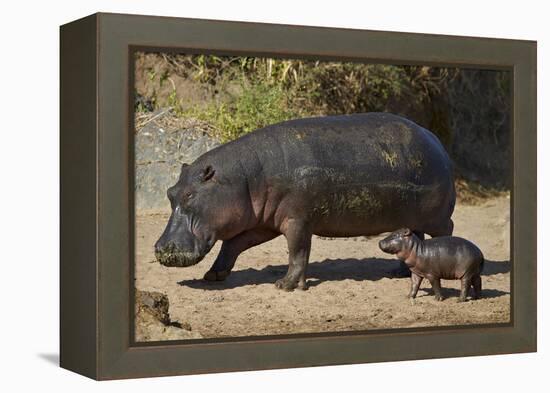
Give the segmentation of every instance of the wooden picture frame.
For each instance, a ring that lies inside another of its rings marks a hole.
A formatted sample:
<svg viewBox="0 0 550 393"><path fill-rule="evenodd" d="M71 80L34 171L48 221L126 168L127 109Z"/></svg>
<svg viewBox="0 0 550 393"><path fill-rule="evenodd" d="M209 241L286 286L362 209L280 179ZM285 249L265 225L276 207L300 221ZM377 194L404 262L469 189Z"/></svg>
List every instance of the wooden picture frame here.
<svg viewBox="0 0 550 393"><path fill-rule="evenodd" d="M60 361L62 367L98 380L124 378L404 360L527 352L536 350L536 42L527 41L248 23L98 13L61 26L61 298L61 338ZM133 310L133 114L133 53L138 50L269 56L290 56L311 59L364 61L369 63L420 64L506 70L513 73L511 225L511 323L494 325L381 330L348 334L310 334L144 344L132 342Z"/></svg>

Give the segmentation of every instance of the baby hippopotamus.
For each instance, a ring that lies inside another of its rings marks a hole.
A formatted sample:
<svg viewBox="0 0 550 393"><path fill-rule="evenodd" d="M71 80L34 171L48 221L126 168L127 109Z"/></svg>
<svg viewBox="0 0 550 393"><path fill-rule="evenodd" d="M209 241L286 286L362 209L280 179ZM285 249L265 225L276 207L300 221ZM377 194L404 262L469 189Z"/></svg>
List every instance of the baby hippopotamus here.
<svg viewBox="0 0 550 393"><path fill-rule="evenodd" d="M470 287L474 288L474 300L480 298L482 286L480 274L483 268L484 256L478 247L468 240L459 237L449 236L438 237L426 240L422 240L408 228L402 228L392 233L378 243L382 251L395 255L407 265L411 271L411 289L408 297L415 298L421 283L424 278L428 279L432 286L436 300L443 300L441 293L440 279L461 280L461 291L459 301L465 301Z"/></svg>

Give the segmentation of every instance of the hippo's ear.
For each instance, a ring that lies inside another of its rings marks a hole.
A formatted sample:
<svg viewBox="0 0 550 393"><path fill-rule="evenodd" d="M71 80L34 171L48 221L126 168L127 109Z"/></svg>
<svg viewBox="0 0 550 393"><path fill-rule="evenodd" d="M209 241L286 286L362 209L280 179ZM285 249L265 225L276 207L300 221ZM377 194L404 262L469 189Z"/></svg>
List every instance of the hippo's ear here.
<svg viewBox="0 0 550 393"><path fill-rule="evenodd" d="M214 176L215 172L214 168L210 165L209 165L202 171L201 176L201 181L204 182L208 181L210 179Z"/></svg>
<svg viewBox="0 0 550 393"><path fill-rule="evenodd" d="M411 230L409 228L405 228L404 232L403 233L404 236L411 236L412 234Z"/></svg>

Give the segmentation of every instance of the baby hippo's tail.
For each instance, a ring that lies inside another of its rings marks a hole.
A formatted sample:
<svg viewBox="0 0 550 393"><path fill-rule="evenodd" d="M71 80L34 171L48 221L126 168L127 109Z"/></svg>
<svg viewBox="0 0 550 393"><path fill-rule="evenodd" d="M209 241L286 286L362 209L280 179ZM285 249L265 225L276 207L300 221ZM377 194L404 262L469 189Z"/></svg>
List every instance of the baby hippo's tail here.
<svg viewBox="0 0 550 393"><path fill-rule="evenodd" d="M479 270L480 274L482 273L484 268L485 260L484 256L481 250L480 251L478 247L480 261L481 261L479 266Z"/></svg>

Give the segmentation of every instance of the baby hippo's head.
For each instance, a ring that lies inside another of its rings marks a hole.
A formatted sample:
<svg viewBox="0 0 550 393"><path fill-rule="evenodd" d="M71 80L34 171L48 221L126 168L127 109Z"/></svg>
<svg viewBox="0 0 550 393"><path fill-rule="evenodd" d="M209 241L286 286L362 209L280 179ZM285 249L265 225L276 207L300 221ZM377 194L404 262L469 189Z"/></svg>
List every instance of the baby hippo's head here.
<svg viewBox="0 0 550 393"><path fill-rule="evenodd" d="M397 254L402 251L410 249L413 235L412 231L408 228L402 228L393 232L388 236L379 242L379 246L381 250L387 253L393 254Z"/></svg>

